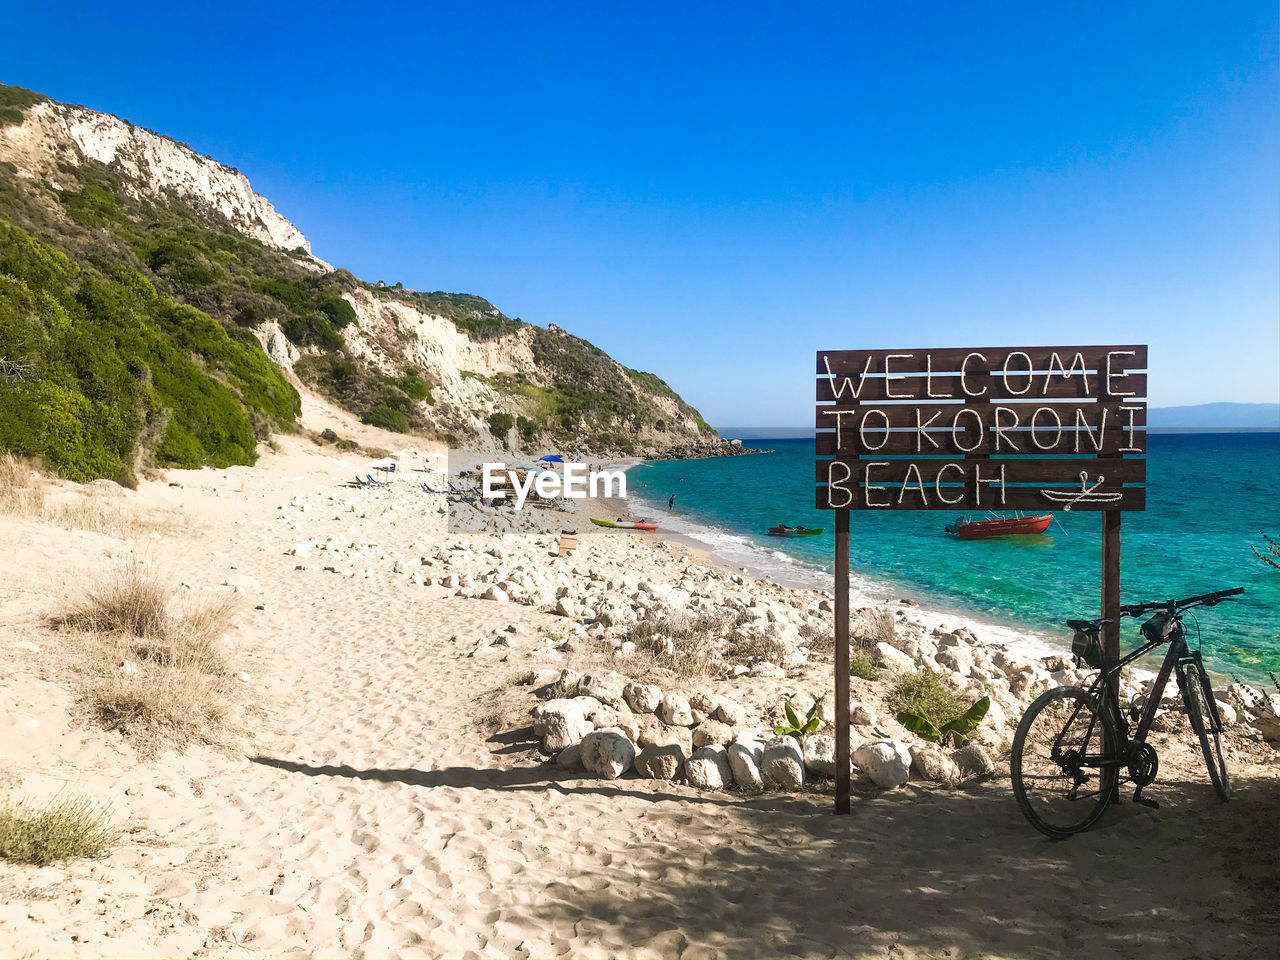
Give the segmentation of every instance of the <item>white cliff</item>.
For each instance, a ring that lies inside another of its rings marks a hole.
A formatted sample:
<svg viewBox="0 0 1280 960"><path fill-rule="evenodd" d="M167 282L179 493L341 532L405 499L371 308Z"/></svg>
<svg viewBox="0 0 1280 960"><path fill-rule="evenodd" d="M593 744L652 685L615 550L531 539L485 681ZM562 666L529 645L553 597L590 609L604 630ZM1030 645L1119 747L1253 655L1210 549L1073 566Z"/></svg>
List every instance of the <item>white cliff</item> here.
<svg viewBox="0 0 1280 960"><path fill-rule="evenodd" d="M247 178L241 173L168 138L125 122L114 116L71 105L45 100L26 109L22 124L0 127L0 160L14 164L20 177L47 180L58 186L60 162L78 166L88 159L117 167L125 177L125 188L137 198L162 199L170 191L192 205L216 211L242 234L289 252L300 247L309 252L311 247L302 232L277 212L267 199L254 192Z"/></svg>

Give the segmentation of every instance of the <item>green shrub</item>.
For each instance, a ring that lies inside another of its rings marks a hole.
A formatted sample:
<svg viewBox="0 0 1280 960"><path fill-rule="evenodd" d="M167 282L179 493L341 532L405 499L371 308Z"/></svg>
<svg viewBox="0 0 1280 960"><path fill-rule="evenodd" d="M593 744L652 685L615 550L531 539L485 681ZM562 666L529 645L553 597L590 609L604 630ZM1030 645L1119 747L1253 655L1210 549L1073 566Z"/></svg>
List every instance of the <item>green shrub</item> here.
<svg viewBox="0 0 1280 960"><path fill-rule="evenodd" d="M124 211L119 201L112 192L96 184L89 184L78 192L65 192L60 198L69 215L80 224L90 227L96 227L112 221L121 222L125 219Z"/></svg>
<svg viewBox="0 0 1280 960"><path fill-rule="evenodd" d="M408 428L408 421L406 415L401 411L384 404L380 404L365 412L361 418L363 423L397 432L406 432Z"/></svg>
<svg viewBox="0 0 1280 960"><path fill-rule="evenodd" d="M487 422L490 432L496 437L503 439L508 435L515 422L512 414L500 411L494 413L489 416Z"/></svg>
<svg viewBox="0 0 1280 960"><path fill-rule="evenodd" d="M316 304L317 308L324 314L335 329L340 329L356 320L357 316L353 307L346 299L335 293L328 293L319 297Z"/></svg>
<svg viewBox="0 0 1280 960"><path fill-rule="evenodd" d="M409 373L397 380L397 386L405 395L414 400L424 400L431 404L435 403L429 384L416 373Z"/></svg>
<svg viewBox="0 0 1280 960"><path fill-rule="evenodd" d="M910 730L925 739L941 743L951 739L963 741L982 719L989 708L990 700L984 696L971 706L960 696L944 686L940 675L930 670L922 670L916 673L900 675L887 702L897 715L897 720Z"/></svg>
<svg viewBox="0 0 1280 960"><path fill-rule="evenodd" d="M865 656L851 657L850 666L850 674L868 681L873 681L877 679L878 673L873 661L870 657Z"/></svg>
<svg viewBox="0 0 1280 960"><path fill-rule="evenodd" d="M0 859L40 866L75 858L95 859L105 856L119 840L120 832L112 825L110 811L82 797L60 796L42 804L29 800L0 804Z"/></svg>
<svg viewBox="0 0 1280 960"><path fill-rule="evenodd" d="M812 707L804 721L800 720L790 703L786 701L784 708L786 723L773 726L774 736L790 736L801 742L809 735L817 730L821 722L817 715L819 708L817 704Z"/></svg>
<svg viewBox="0 0 1280 960"><path fill-rule="evenodd" d="M255 425L289 431L300 408L298 395L252 339L245 343L200 311L158 294L153 284L135 268L124 264L80 267L0 215L0 272L10 276L0 278L0 353L31 366L27 377L0 382L0 448L39 457L53 470L75 481L104 477L127 481L140 453L163 465L190 466L252 463L256 456ZM155 449L138 449L143 436Z"/></svg>

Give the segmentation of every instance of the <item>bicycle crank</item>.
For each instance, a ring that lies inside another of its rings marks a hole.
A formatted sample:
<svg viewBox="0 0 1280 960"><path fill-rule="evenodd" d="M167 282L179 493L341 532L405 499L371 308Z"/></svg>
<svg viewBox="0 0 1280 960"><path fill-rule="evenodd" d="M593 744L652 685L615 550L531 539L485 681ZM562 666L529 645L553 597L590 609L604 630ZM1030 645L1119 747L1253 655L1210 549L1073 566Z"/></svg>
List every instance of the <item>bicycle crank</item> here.
<svg viewBox="0 0 1280 960"><path fill-rule="evenodd" d="M1139 803L1152 808L1158 808L1159 804L1155 801L1141 796L1144 787L1148 785L1156 779L1159 764L1157 752L1150 744L1144 742L1136 747L1131 754L1128 767L1129 777L1136 787L1133 799L1135 803Z"/></svg>

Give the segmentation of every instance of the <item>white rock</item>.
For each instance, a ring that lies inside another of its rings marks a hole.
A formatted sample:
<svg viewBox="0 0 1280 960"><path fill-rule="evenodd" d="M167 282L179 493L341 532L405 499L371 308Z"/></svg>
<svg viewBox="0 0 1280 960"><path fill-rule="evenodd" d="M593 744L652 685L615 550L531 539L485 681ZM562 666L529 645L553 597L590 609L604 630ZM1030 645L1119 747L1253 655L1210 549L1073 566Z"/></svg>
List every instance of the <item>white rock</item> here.
<svg viewBox="0 0 1280 960"><path fill-rule="evenodd" d="M876 714L868 707L862 704L853 704L850 710L850 722L852 725L865 726L875 726L878 721Z"/></svg>
<svg viewBox="0 0 1280 960"><path fill-rule="evenodd" d="M605 671L584 676L579 685L580 694L594 697L603 703L612 704L619 704L624 702L623 691L627 680L615 671Z"/></svg>
<svg viewBox="0 0 1280 960"><path fill-rule="evenodd" d="M952 647L940 648L935 657L936 662L941 666L954 673L964 676L968 676L974 667L974 662L972 654L966 646L953 646Z"/></svg>
<svg viewBox="0 0 1280 960"><path fill-rule="evenodd" d="M635 682L630 682L623 687L623 697L632 710L639 714L650 714L655 712L662 701L663 697L661 688L655 685Z"/></svg>
<svg viewBox="0 0 1280 960"><path fill-rule="evenodd" d="M581 741L581 762L588 772L605 779L616 779L632 767L636 757L635 747L623 734L613 731L600 731L587 734Z"/></svg>
<svg viewBox="0 0 1280 960"><path fill-rule="evenodd" d="M887 643L882 641L876 643L875 648L876 658L887 668L898 673L909 673L914 671L915 663L911 657Z"/></svg>
<svg viewBox="0 0 1280 960"><path fill-rule="evenodd" d="M713 714L714 718L731 726L737 726L743 724L746 719L746 709L740 704L725 697L719 697Z"/></svg>
<svg viewBox="0 0 1280 960"><path fill-rule="evenodd" d="M542 739L543 749L549 753L558 753L567 747L579 741L594 728L584 715L582 705L571 699L554 699L539 704L532 710L534 734Z"/></svg>
<svg viewBox="0 0 1280 960"><path fill-rule="evenodd" d="M918 779L931 782L948 784L958 782L961 778L959 767L940 747L933 743L910 747L911 763L911 772Z"/></svg>
<svg viewBox="0 0 1280 960"><path fill-rule="evenodd" d="M719 745L709 745L694 751L686 763L686 777L690 784L701 789L714 790L725 789L733 784L733 773L724 747Z"/></svg>
<svg viewBox="0 0 1280 960"><path fill-rule="evenodd" d="M754 739L739 739L730 744L727 751L727 756L735 781L745 791L754 792L763 789L762 769L764 742Z"/></svg>
<svg viewBox="0 0 1280 960"><path fill-rule="evenodd" d="M808 773L823 777L834 777L836 773L836 746L834 737L821 734L811 734L804 739L803 746L803 753L805 766Z"/></svg>
<svg viewBox="0 0 1280 960"><path fill-rule="evenodd" d="M563 669L557 678L546 691L551 698L571 698L578 695L581 678L580 674L570 669Z"/></svg>
<svg viewBox="0 0 1280 960"><path fill-rule="evenodd" d="M800 745L795 738L788 736L775 736L764 745L761 766L762 777L765 783L782 789L791 790L803 787L805 769L803 753Z"/></svg>
<svg viewBox="0 0 1280 960"><path fill-rule="evenodd" d="M817 702L817 715L823 725L827 726L834 725L835 719L835 694L828 692L821 697Z"/></svg>
<svg viewBox="0 0 1280 960"><path fill-rule="evenodd" d="M658 709L658 713L664 723L673 726L689 726L693 724L692 710L687 698L679 693L672 691L665 694Z"/></svg>
<svg viewBox="0 0 1280 960"><path fill-rule="evenodd" d="M555 761L557 767L564 770L572 771L581 770L582 768L580 743L575 743L567 747L558 754Z"/></svg>
<svg viewBox="0 0 1280 960"><path fill-rule="evenodd" d="M509 602L510 598L506 592L496 585L492 585L483 593L482 598L499 602Z"/></svg>
<svg viewBox="0 0 1280 960"><path fill-rule="evenodd" d="M651 744L642 748L635 760L635 770L640 777L671 781L679 778L685 773L686 755L683 746L678 744Z"/></svg>
<svg viewBox="0 0 1280 960"><path fill-rule="evenodd" d="M692 729L692 742L695 747L699 747L711 745L723 745L729 743L733 738L733 730L728 725L712 719L705 719Z"/></svg>
<svg viewBox="0 0 1280 960"><path fill-rule="evenodd" d="M1217 705L1220 717L1224 725L1237 722L1237 712L1234 706L1230 703L1223 700L1218 700Z"/></svg>
<svg viewBox="0 0 1280 960"><path fill-rule="evenodd" d="M981 778L991 776L996 772L993 762L987 754L980 746L971 743L953 752L951 758L957 766L962 776Z"/></svg>
<svg viewBox="0 0 1280 960"><path fill-rule="evenodd" d="M866 741L854 751L853 762L862 772L878 786L888 789L908 782L911 760L911 755L906 745L891 739Z"/></svg>

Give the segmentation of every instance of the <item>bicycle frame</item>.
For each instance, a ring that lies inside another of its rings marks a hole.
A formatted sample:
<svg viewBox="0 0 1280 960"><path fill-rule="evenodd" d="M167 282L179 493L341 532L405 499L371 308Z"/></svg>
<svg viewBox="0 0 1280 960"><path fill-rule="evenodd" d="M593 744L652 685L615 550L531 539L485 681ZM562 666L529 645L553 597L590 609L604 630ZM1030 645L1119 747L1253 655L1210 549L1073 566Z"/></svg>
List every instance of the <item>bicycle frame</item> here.
<svg viewBox="0 0 1280 960"><path fill-rule="evenodd" d="M1105 666L1087 690L1091 697L1100 701L1102 709L1111 711L1122 740L1113 759L1109 760L1100 755L1086 754L1087 766L1099 768L1128 766L1133 745L1144 743L1153 723L1170 676L1178 665L1195 660L1199 656L1190 650L1184 637L1179 629L1178 635L1167 641L1163 639L1148 642L1122 658L1109 668ZM1169 646L1136 728L1131 731L1128 720L1120 706L1116 685L1110 681L1118 678L1123 668L1166 642ZM1095 715L1086 731L1086 744L1093 738ZM1215 703L1209 708L1215 712L1214 723L1219 724Z"/></svg>

